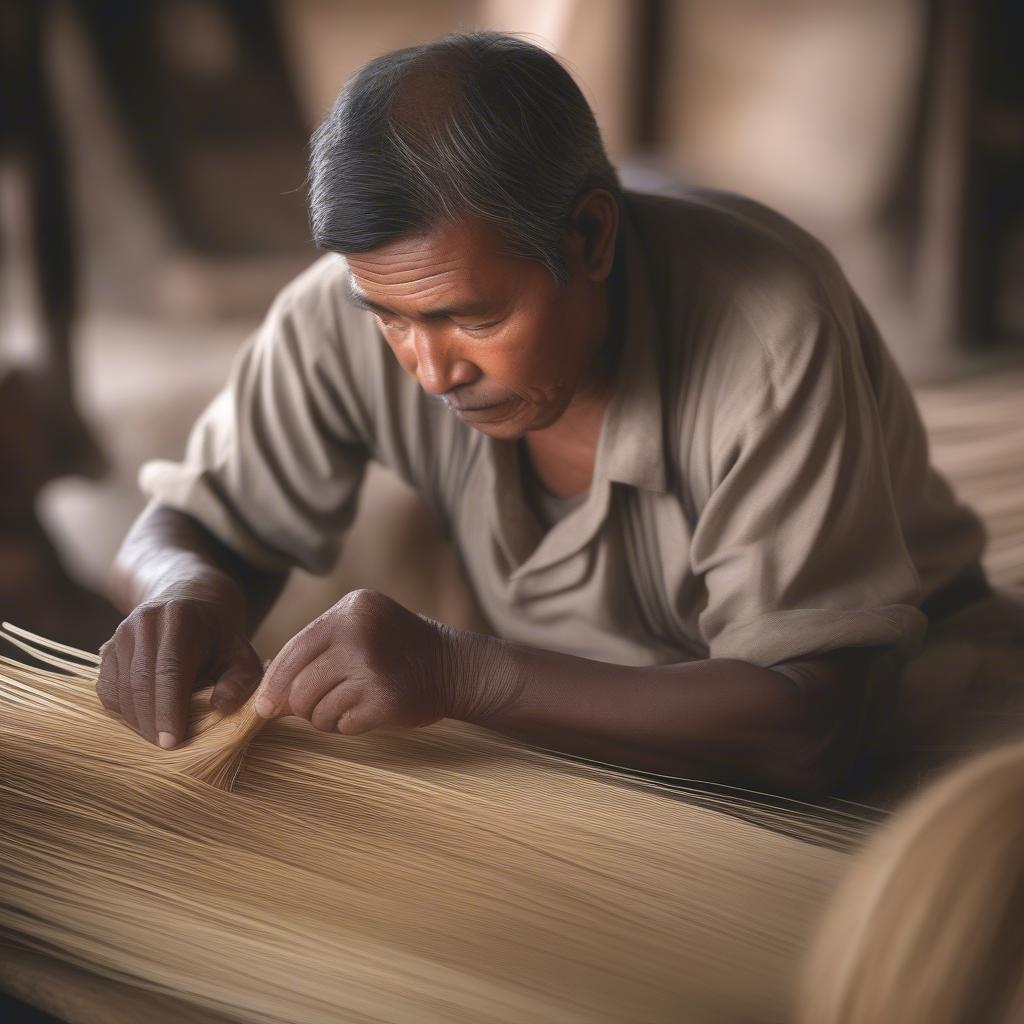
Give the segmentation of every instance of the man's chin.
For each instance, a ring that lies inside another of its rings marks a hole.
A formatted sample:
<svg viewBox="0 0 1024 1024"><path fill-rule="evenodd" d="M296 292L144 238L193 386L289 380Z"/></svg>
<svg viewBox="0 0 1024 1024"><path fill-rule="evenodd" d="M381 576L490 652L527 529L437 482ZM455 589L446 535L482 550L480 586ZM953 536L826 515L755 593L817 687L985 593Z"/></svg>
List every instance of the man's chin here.
<svg viewBox="0 0 1024 1024"><path fill-rule="evenodd" d="M484 435L499 440L519 440L532 431L543 430L558 420L564 409L551 409L543 410L519 401L504 402L488 408L472 410L452 410L462 421Z"/></svg>
<svg viewBox="0 0 1024 1024"><path fill-rule="evenodd" d="M511 441L520 439L527 432L527 428L516 417L511 419L491 421L480 421L472 422L464 420L467 424L480 433L497 440L506 440Z"/></svg>
<svg viewBox="0 0 1024 1024"><path fill-rule="evenodd" d="M522 403L505 401L488 407L472 409L459 409L452 406L451 411L468 426L490 437L511 440L522 436L530 424L524 422Z"/></svg>

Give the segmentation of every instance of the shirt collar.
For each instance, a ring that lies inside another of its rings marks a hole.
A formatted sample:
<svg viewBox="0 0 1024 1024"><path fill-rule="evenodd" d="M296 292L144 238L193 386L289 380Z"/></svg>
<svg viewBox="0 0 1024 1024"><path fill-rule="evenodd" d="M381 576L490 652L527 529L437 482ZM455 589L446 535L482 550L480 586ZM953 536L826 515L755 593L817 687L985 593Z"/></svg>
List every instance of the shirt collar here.
<svg viewBox="0 0 1024 1024"><path fill-rule="evenodd" d="M622 345L615 374L615 388L602 424L591 487L586 501L543 535L529 511L522 490L515 444L483 437L489 474L490 517L495 535L509 566L509 578L513 581L564 560L589 542L607 515L611 483L616 482L655 492L666 491L666 469L663 450L663 401L657 357L657 321L650 286L649 269L640 238L623 203L622 249L626 299Z"/></svg>

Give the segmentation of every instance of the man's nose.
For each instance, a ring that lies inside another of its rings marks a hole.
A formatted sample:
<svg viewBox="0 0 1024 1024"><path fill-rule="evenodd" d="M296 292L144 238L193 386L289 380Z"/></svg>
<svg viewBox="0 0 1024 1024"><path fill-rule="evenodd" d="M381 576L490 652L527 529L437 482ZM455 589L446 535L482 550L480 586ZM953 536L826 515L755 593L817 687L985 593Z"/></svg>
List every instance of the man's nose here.
<svg viewBox="0 0 1024 1024"><path fill-rule="evenodd" d="M461 385L473 383L479 375L472 363L462 358L442 339L432 336L426 332L417 332L413 342L417 361L416 376L421 387L429 394L440 396Z"/></svg>

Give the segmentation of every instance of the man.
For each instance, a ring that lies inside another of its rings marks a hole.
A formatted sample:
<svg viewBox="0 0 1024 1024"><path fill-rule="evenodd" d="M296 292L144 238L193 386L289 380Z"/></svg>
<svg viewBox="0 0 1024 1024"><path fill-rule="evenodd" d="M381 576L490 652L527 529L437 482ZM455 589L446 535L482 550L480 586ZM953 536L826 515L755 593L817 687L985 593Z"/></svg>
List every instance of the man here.
<svg viewBox="0 0 1024 1024"><path fill-rule="evenodd" d="M228 712L254 691L262 715L294 714L345 735L460 718L574 754L651 771L814 794L842 778L884 696L895 691L900 666L920 645L929 620L984 594L981 526L929 466L924 433L911 397L868 317L827 252L783 218L741 198L700 192L674 201L622 192L586 102L566 71L544 51L511 37L488 34L449 38L375 59L354 76L312 141L310 208L316 242L331 253L285 290L236 365L231 381L195 427L184 462L149 464L142 478L152 502L126 538L114 571L129 616L103 650L99 697L145 737L168 748L183 740L190 691L215 681L214 702ZM457 631L413 614L378 592L354 591L289 641L264 674L248 639L295 564L322 573L334 563L369 458L383 462L416 487L454 544L496 638Z"/></svg>

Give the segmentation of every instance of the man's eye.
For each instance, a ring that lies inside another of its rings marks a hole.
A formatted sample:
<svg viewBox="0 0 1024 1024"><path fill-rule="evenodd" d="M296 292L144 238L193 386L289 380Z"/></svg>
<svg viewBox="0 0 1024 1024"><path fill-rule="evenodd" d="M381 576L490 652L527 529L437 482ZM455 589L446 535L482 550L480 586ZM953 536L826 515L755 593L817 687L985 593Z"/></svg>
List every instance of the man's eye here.
<svg viewBox="0 0 1024 1024"><path fill-rule="evenodd" d="M386 330L395 331L402 330L403 328L401 321L385 317L380 314L376 313L374 315L382 329Z"/></svg>
<svg viewBox="0 0 1024 1024"><path fill-rule="evenodd" d="M461 330L471 333L481 333L496 327L500 321L496 321L482 324L464 325L460 325Z"/></svg>

